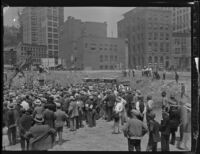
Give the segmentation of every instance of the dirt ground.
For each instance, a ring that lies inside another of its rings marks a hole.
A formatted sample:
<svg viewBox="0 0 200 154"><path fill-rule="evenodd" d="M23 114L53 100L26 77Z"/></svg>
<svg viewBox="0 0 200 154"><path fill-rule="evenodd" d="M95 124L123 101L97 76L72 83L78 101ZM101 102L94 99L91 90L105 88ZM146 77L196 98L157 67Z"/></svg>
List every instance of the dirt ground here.
<svg viewBox="0 0 200 154"><path fill-rule="evenodd" d="M112 134L112 130L113 122L107 122L102 119L101 119L97 121L97 126L92 128L90 128L85 125L85 127L79 129L75 132L70 132L65 126L63 133L63 139L64 141L62 145L56 145L51 149L48 151L128 151L128 147L127 140L124 136L123 133L119 134ZM141 144L141 150L144 151L146 150L148 139L148 134L146 134L143 138ZM20 144L18 143L17 145L13 146L6 147L7 150L11 151L15 150L16 151L20 150ZM156 119L159 123L160 122L161 112L160 110L156 110ZM170 145L170 151L182 151L178 149L177 150L176 145ZM158 151L161 151L161 146L159 141L158 146ZM191 147L191 140L188 141L188 146ZM177 131L177 137L179 137L179 133ZM58 136L57 139L58 141ZM177 145L177 140L176 143Z"/></svg>

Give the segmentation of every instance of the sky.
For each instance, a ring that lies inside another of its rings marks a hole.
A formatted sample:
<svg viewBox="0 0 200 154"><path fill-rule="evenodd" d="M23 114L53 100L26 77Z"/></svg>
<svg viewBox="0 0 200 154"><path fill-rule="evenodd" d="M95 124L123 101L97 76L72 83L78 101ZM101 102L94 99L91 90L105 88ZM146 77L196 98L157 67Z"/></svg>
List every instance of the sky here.
<svg viewBox="0 0 200 154"><path fill-rule="evenodd" d="M67 18L68 16L72 16L77 19L81 19L83 21L106 22L107 22L107 33L108 37L117 37L117 21L123 19L123 14L129 11L135 7L65 7L64 10L64 21L68 19ZM22 7L6 7L3 9L4 15L4 25L7 25L12 26L12 25L16 26L18 25L17 20L17 11L22 9Z"/></svg>

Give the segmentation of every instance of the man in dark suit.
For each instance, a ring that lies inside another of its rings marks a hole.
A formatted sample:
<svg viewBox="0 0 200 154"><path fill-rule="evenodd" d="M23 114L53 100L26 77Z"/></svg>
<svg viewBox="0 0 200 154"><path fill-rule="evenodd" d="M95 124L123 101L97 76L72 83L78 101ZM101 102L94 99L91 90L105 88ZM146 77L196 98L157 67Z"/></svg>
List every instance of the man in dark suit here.
<svg viewBox="0 0 200 154"><path fill-rule="evenodd" d="M116 99L115 95L111 93L111 90L109 90L108 93L108 95L105 99L107 105L108 117L107 122L108 120L108 122L112 120L113 109Z"/></svg>
<svg viewBox="0 0 200 154"><path fill-rule="evenodd" d="M21 148L24 152L25 149L27 150L29 150L29 141L24 137L26 136L24 136L26 132L28 132L31 127L33 123L33 119L31 115L31 109L28 109L21 117L19 120L19 124L20 138ZM25 148L25 144L26 144L26 148Z"/></svg>
<svg viewBox="0 0 200 154"><path fill-rule="evenodd" d="M5 119L7 119L8 133L8 137L10 145L15 145L16 143L16 125L17 119L16 114L17 110L16 112L15 107L13 103L9 103L11 104L8 104L7 118Z"/></svg>
<svg viewBox="0 0 200 154"><path fill-rule="evenodd" d="M40 114L36 114L35 118L34 119L35 123L25 135L25 137L30 138L30 144L31 150L49 150L47 149L51 146L49 145L41 145L40 142L41 140L40 139L47 134L50 133L52 134L52 139L56 131L55 130L55 129L50 128L49 125L45 124L42 123L44 123L44 119L42 115ZM33 144L35 144L36 141L40 143L39 144L40 147L34 147ZM53 146L53 142L51 142L52 144Z"/></svg>

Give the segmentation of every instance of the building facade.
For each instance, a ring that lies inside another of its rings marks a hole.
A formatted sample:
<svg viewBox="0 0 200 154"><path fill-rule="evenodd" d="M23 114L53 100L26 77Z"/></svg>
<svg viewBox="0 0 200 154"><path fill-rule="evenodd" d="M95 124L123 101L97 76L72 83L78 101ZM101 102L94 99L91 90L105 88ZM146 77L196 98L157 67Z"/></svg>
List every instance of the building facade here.
<svg viewBox="0 0 200 154"><path fill-rule="evenodd" d="M173 54L172 55L173 60L172 60L174 68L176 69L183 70L190 70L191 68L191 34L189 33L173 33L172 42L173 42L172 47Z"/></svg>
<svg viewBox="0 0 200 154"><path fill-rule="evenodd" d="M124 18L117 23L118 31L118 37L128 39L129 61L129 68L142 68L146 66L155 67L165 68L169 68L171 59L170 60L171 50L172 29L171 18L171 11L159 9L138 7L124 14Z"/></svg>
<svg viewBox="0 0 200 154"><path fill-rule="evenodd" d="M73 17L69 16L67 20L65 22L62 29L62 33L60 43L60 50L59 57L63 59L64 63L63 65L67 67L68 68L73 67L75 58L74 60L73 54L78 52L78 43L81 37L85 37L89 36L96 37L107 37L107 25L104 21L104 23L92 22L83 22L80 20Z"/></svg>
<svg viewBox="0 0 200 154"><path fill-rule="evenodd" d="M75 67L79 69L90 70L105 70L124 69L126 66L126 56L125 52L126 48L126 40L124 39L114 38L87 36L89 37L81 37L78 41L78 46L77 51L74 55L75 59Z"/></svg>
<svg viewBox="0 0 200 154"><path fill-rule="evenodd" d="M47 57L52 58L58 59L59 52L59 48L60 42L59 44L60 39L60 35L64 21L64 8L58 7L25 7L22 12L22 17L23 37L23 43L27 44L36 45L43 45L47 46L47 50L46 51Z"/></svg>
<svg viewBox="0 0 200 154"><path fill-rule="evenodd" d="M22 61L27 58L27 54L31 54L32 58L32 63L33 65L37 65L41 64L41 60L42 58L46 58L47 56L47 46L43 45L36 45L30 44L20 43L17 48L17 60L18 62Z"/></svg>
<svg viewBox="0 0 200 154"><path fill-rule="evenodd" d="M5 49L4 47L3 58L4 65L8 65L12 66L16 65L17 59L17 52L15 47L6 47Z"/></svg>

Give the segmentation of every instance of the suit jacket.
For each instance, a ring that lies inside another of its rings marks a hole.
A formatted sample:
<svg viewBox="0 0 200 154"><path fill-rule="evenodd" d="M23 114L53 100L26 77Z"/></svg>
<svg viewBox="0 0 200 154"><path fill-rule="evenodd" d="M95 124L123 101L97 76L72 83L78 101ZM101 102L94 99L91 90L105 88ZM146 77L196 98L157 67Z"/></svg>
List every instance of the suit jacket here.
<svg viewBox="0 0 200 154"><path fill-rule="evenodd" d="M44 121L45 119L45 124L47 124L52 128L54 128L55 125L54 124L55 117L54 116L54 112L48 109L46 109L43 113Z"/></svg>
<svg viewBox="0 0 200 154"><path fill-rule="evenodd" d="M31 115L27 114L23 114L21 118L19 120L19 125L20 133L23 134L28 131L29 131L29 130L31 127L33 123L33 119Z"/></svg>
<svg viewBox="0 0 200 154"><path fill-rule="evenodd" d="M69 107L69 117L72 118L77 117L79 115L78 112L78 106L76 101L71 101Z"/></svg>
<svg viewBox="0 0 200 154"><path fill-rule="evenodd" d="M160 125L157 121L153 120L150 120L149 123L150 127L149 125L149 130L151 134L152 132L152 136L153 142L160 142L160 136L159 131Z"/></svg>
<svg viewBox="0 0 200 154"><path fill-rule="evenodd" d="M54 113L55 123L55 127L63 127L64 124L67 117L66 118L65 112L59 109L60 110L58 110Z"/></svg>
<svg viewBox="0 0 200 154"><path fill-rule="evenodd" d="M35 125L31 127L29 131L27 132L26 136L31 137L34 139L35 139L43 135L47 132L48 132L50 128L49 125L45 124L46 125L40 124L35 124Z"/></svg>

